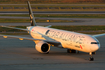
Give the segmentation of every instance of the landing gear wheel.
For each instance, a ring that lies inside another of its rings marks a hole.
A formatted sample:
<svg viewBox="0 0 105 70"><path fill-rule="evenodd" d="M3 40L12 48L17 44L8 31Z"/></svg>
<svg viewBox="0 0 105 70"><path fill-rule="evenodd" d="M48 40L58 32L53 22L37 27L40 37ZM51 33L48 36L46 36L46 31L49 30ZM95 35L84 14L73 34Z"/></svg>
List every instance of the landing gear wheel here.
<svg viewBox="0 0 105 70"><path fill-rule="evenodd" d="M67 49L67 53L76 53L76 50Z"/></svg>
<svg viewBox="0 0 105 70"><path fill-rule="evenodd" d="M94 59L95 58L91 57L90 56L89 61L94 61Z"/></svg>
<svg viewBox="0 0 105 70"><path fill-rule="evenodd" d="M92 54L96 54L96 52L92 52Z"/></svg>
<svg viewBox="0 0 105 70"><path fill-rule="evenodd" d="M70 49L67 49L67 53L70 53Z"/></svg>
<svg viewBox="0 0 105 70"><path fill-rule="evenodd" d="M72 50L72 53L76 53L76 50Z"/></svg>
<svg viewBox="0 0 105 70"><path fill-rule="evenodd" d="M94 52L91 52L89 53L91 57L90 56L89 61L94 61L94 57L93 59L92 54Z"/></svg>

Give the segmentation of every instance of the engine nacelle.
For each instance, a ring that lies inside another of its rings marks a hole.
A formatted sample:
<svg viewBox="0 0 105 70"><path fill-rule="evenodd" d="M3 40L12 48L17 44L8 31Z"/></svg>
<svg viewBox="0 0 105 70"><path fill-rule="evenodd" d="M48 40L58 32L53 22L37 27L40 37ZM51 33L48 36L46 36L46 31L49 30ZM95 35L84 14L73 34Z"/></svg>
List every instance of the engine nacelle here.
<svg viewBox="0 0 105 70"><path fill-rule="evenodd" d="M35 47L38 52L43 53L48 53L50 49L50 47L48 43L41 41L37 43Z"/></svg>

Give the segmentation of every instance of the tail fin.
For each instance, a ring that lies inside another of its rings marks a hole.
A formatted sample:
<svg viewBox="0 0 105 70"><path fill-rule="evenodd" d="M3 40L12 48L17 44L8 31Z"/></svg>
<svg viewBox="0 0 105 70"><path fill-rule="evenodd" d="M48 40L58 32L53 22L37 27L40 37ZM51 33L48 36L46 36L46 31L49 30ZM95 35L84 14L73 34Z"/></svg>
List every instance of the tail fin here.
<svg viewBox="0 0 105 70"><path fill-rule="evenodd" d="M30 18L31 26L36 26L35 18L34 17L31 7L30 2L28 0L28 4L29 14Z"/></svg>

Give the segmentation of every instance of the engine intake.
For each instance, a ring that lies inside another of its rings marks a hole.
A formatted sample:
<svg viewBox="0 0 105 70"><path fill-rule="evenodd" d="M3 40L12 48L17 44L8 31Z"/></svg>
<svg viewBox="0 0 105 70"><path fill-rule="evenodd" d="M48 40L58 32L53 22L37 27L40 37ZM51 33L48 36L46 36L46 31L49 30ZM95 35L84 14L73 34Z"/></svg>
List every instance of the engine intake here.
<svg viewBox="0 0 105 70"><path fill-rule="evenodd" d="M35 47L36 47L36 50L41 53L48 53L50 49L50 47L48 43L41 41L42 42L38 42Z"/></svg>

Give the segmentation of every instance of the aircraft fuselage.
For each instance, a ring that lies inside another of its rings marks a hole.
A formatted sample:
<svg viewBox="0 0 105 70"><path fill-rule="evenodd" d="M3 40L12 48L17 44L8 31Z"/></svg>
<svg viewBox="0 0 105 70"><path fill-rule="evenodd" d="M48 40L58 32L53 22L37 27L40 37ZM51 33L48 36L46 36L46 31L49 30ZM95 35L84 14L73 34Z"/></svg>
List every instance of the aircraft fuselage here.
<svg viewBox="0 0 105 70"><path fill-rule="evenodd" d="M49 39L50 41L49 37L50 38L57 41L61 42L61 44L63 48L67 48L76 50L86 52L94 52L100 48L100 45L98 40L94 37L93 36L80 33L73 32L69 31L62 30L50 28L38 26L30 26L29 28L28 26L28 30L31 32L29 32L32 37L35 38L41 39L45 39L42 35L38 34L40 33L48 37L48 41Z"/></svg>

